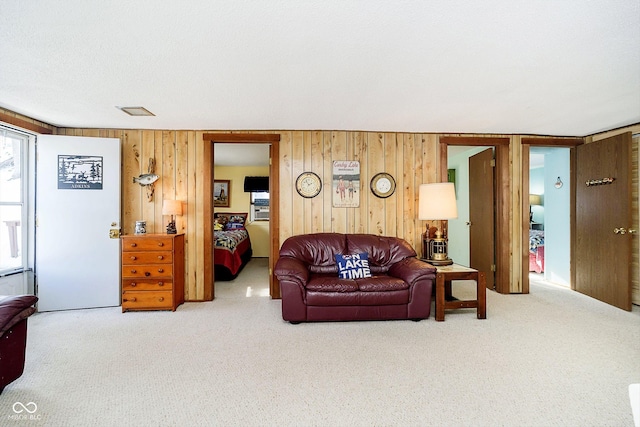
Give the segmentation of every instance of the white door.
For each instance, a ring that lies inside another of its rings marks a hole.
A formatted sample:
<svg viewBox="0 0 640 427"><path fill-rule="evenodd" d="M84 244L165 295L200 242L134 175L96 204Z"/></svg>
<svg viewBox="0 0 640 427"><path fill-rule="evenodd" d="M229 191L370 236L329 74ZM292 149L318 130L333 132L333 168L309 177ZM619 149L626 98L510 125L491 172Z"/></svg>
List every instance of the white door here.
<svg viewBox="0 0 640 427"><path fill-rule="evenodd" d="M37 137L36 154L36 248L35 272L39 311L47 311L115 306L120 305L120 239L116 236L110 237L110 229L120 229L120 190L121 186L120 169L120 140L112 138L95 138L45 135Z"/></svg>

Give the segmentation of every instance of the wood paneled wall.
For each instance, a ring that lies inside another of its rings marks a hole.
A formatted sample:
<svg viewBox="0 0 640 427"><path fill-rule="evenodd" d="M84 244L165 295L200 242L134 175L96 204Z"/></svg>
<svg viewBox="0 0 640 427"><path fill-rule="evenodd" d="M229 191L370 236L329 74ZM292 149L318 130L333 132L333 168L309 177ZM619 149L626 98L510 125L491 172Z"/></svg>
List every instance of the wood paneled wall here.
<svg viewBox="0 0 640 427"><path fill-rule="evenodd" d="M296 234L325 231L358 232L398 236L406 239L420 252L420 240L425 222L416 220L418 187L421 183L438 182L439 158L439 134L336 131L243 132L244 133L278 133L281 137L279 144L279 170L280 218L278 238L280 244L285 238ZM92 129L57 129L59 134L84 136L116 137L122 140L122 231L131 234L136 220L146 220L149 230L162 233L168 219L161 216L162 200L166 198L183 200L184 215L177 220L178 230L186 232L186 300L193 301L206 299L207 294L202 275L205 243L202 231L205 219L203 213L204 187L202 173L206 160L203 156L203 131L190 130L178 131ZM522 263L519 255L522 251L522 223L519 212L523 202L520 196L522 175L520 147L521 135L476 135L480 137L510 137L509 155L512 203L509 218L509 290L515 293L523 292L521 280ZM331 191L332 165L333 160L356 160L360 162L361 181L360 190L360 206L356 208L333 208ZM323 191L314 199L305 199L297 195L294 185L298 174L308 170L318 173L323 182ZM396 193L387 199L379 199L369 191L369 182L372 176L383 171L392 174L396 180ZM156 185L154 199L150 203L143 188L133 182L131 178L147 171L148 160L152 156L156 161L156 173L162 177ZM639 300L637 287L634 291L634 303Z"/></svg>
<svg viewBox="0 0 640 427"><path fill-rule="evenodd" d="M280 242L292 235L316 232L365 233L403 237L417 248L421 248L420 237L423 222L417 220L418 185L422 183L435 181L438 161L436 135L391 133L310 131L281 132L280 151ZM332 200L335 195L332 190L332 165L335 160L360 161L360 186L356 191L360 207L352 208L332 208ZM295 181L298 175L305 171L312 171L319 175L323 183L322 191L317 197L310 199L300 198L295 189ZM396 192L386 199L376 197L369 188L371 178L379 172L388 172L396 179Z"/></svg>
<svg viewBox="0 0 640 427"><path fill-rule="evenodd" d="M419 134L332 131L282 131L279 144L280 168L280 221L279 244L291 235L315 232L359 232L403 237L420 252L423 221L416 220L418 187L421 183L435 182L438 169L437 134ZM201 172L204 164L202 131L115 130L111 129L59 129L57 134L121 138L122 144L122 233L132 234L136 220L146 220L148 231L162 233L168 220L161 213L163 199L183 200L184 215L176 220L177 231L186 233L186 299L190 301L204 300L207 295L202 275L205 243L202 232L205 219L203 215L204 185ZM334 160L356 160L360 162L361 183L358 192L361 204L358 208L332 208L332 164ZM300 173L307 170L315 171L323 180L323 191L311 200L300 197L295 190L295 180ZM392 174L396 181L396 193L383 200L373 195L369 188L371 176L383 171ZM132 178L147 172L150 157L155 159L155 171L160 177L156 184L153 199L149 200L146 189L133 182Z"/></svg>

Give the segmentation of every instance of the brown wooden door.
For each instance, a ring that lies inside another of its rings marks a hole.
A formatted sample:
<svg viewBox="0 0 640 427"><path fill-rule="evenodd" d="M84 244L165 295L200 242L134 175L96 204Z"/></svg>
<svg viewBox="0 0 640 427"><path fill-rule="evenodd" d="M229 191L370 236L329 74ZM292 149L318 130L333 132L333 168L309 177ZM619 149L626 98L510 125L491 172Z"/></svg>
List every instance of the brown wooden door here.
<svg viewBox="0 0 640 427"><path fill-rule="evenodd" d="M495 250L494 215L494 187L493 158L493 149L487 149L469 158L469 209L470 231L470 267L486 273L486 287L493 290L495 282L494 278Z"/></svg>
<svg viewBox="0 0 640 427"><path fill-rule="evenodd" d="M582 293L625 310L631 311L631 291L630 276L631 244L632 234L628 233L628 228L634 228L631 221L631 132L599 141L578 146L576 150L576 225L574 254L576 275L575 289ZM613 183L598 183L604 178L614 178Z"/></svg>

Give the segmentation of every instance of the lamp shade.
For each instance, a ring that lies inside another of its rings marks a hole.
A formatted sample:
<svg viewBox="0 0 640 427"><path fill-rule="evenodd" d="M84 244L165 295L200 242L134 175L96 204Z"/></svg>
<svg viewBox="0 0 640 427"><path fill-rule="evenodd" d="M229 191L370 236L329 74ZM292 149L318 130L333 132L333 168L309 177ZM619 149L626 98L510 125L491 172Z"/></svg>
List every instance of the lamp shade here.
<svg viewBox="0 0 640 427"><path fill-rule="evenodd" d="M182 202L178 200L164 200L163 202L162 211L162 215L182 215Z"/></svg>
<svg viewBox="0 0 640 427"><path fill-rule="evenodd" d="M441 183L421 184L419 188L419 201L418 220L443 220L457 218L458 216L454 183Z"/></svg>
<svg viewBox="0 0 640 427"><path fill-rule="evenodd" d="M529 204L532 205L542 205L542 200L541 195L535 194L530 194L529 197Z"/></svg>

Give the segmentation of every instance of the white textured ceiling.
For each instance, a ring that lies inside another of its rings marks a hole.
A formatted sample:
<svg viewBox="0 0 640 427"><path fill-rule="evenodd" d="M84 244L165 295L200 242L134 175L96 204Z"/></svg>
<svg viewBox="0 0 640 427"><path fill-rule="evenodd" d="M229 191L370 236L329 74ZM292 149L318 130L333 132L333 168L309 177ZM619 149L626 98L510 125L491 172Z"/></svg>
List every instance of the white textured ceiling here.
<svg viewBox="0 0 640 427"><path fill-rule="evenodd" d="M399 0L332 0L316 1L294 0L197 0L187 1L127 0L92 1L80 0L1 0L0 5L0 106L57 126L69 127L232 130L307 129L482 133L522 133L581 136L640 122L640 2L636 0L453 0L449 1ZM156 117L128 117L115 106L144 106Z"/></svg>

